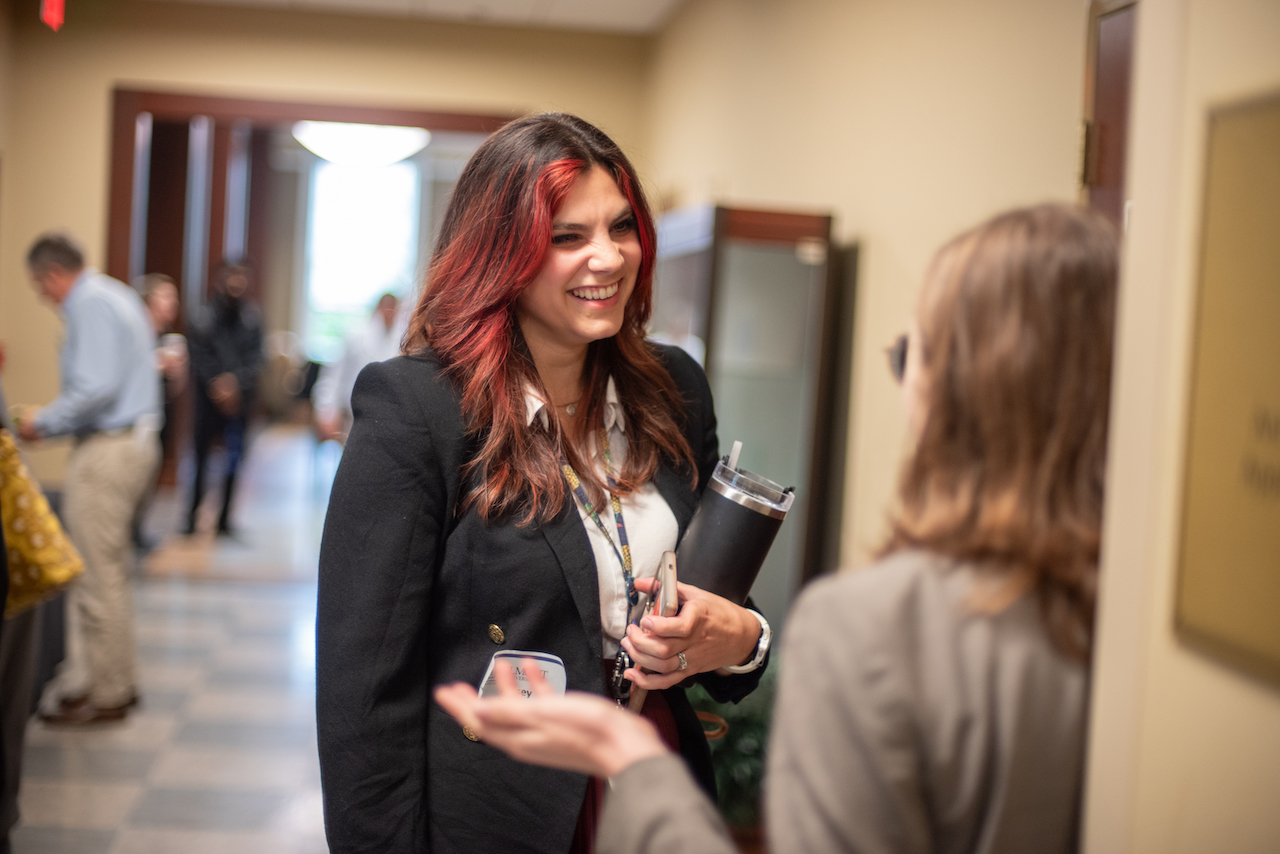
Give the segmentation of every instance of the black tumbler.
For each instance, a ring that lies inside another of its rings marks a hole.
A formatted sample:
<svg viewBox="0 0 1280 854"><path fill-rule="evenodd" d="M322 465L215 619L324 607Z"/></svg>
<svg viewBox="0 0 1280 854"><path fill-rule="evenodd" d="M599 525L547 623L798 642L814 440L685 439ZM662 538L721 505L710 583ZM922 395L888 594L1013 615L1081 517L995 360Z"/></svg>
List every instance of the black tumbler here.
<svg viewBox="0 0 1280 854"><path fill-rule="evenodd" d="M722 460L717 466L688 529L677 550L678 580L724 597L738 604L744 603L795 495L791 487L785 489L768 479L743 469L732 469Z"/></svg>

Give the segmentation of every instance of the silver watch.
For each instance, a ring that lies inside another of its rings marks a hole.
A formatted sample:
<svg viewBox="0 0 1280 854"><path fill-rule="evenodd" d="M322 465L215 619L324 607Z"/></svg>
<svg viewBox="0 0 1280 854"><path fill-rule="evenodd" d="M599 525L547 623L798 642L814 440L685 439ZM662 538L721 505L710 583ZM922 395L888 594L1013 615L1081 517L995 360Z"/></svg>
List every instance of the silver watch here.
<svg viewBox="0 0 1280 854"><path fill-rule="evenodd" d="M755 654L751 661L741 665L727 666L723 669L733 674L741 674L751 672L759 668L763 662L768 652L772 637L771 629L766 619L758 611L748 610L760 623L761 633L756 647Z"/></svg>

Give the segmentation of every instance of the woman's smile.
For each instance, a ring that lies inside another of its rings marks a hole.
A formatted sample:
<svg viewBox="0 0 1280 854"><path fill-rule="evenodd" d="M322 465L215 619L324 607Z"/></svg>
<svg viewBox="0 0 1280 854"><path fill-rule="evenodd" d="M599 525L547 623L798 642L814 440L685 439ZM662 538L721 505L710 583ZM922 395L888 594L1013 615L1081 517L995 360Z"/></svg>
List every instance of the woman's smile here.
<svg viewBox="0 0 1280 854"><path fill-rule="evenodd" d="M570 291L571 295L581 300L591 302L602 302L611 301L620 291L620 282L615 282L610 285L578 288Z"/></svg>
<svg viewBox="0 0 1280 854"><path fill-rule="evenodd" d="M597 165L579 174L553 218L551 242L541 269L516 300L516 316L523 334L535 357L551 351L584 352L588 343L617 335L624 321L626 304L635 286L642 256L635 217L628 200L610 173Z"/></svg>

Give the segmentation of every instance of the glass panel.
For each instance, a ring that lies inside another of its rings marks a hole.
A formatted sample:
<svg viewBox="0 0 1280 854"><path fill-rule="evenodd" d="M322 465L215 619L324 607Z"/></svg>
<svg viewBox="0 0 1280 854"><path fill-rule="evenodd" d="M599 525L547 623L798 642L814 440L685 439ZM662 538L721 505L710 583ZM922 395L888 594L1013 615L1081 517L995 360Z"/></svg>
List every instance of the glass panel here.
<svg viewBox="0 0 1280 854"><path fill-rule="evenodd" d="M691 355L700 365L705 364L705 345L707 333L707 311L712 249L707 249L658 260L655 271L653 312L649 325L649 337L657 342L679 346Z"/></svg>
<svg viewBox="0 0 1280 854"><path fill-rule="evenodd" d="M751 594L773 627L780 628L799 578L809 497L808 481L817 381L823 288L826 268L801 262L792 244L728 240L723 246L713 314L709 377L715 399L721 450L727 452L736 439L744 443L739 465L796 490L797 499L779 533Z"/></svg>

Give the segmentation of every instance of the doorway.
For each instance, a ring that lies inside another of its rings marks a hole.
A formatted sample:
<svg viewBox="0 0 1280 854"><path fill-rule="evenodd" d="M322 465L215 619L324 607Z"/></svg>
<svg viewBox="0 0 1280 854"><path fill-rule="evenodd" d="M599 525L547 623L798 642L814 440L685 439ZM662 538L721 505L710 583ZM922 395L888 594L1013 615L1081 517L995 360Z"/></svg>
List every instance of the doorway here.
<svg viewBox="0 0 1280 854"><path fill-rule="evenodd" d="M395 247L370 246L371 268L396 255L395 273L360 281L376 289L411 292L426 257L449 190L470 151L512 116L448 113L406 109L283 102L117 89L113 93L113 126L106 273L135 284L144 273L163 273L175 281L182 301L181 319L204 303L216 270L225 260L245 263L255 271L249 297L263 309L265 330L282 333L268 350L294 349L305 361L331 359L355 313L367 311L350 271L334 276L335 252L345 244L324 231L351 227L352 206L360 197L366 210L385 202L388 191L402 202L395 226L403 233ZM432 142L397 169L355 177L300 145L291 131L303 122L388 126L429 134ZM160 484L176 484L180 449L190 433L191 389L169 407L173 429L167 430ZM276 415L292 401L290 393L262 394L263 404Z"/></svg>
<svg viewBox="0 0 1280 854"><path fill-rule="evenodd" d="M1125 188L1125 177L1133 53L1137 6L1132 0L1093 0L1089 19L1089 61L1086 76L1085 152L1081 178L1082 188L1088 206L1104 214L1122 229L1127 227L1129 203Z"/></svg>

